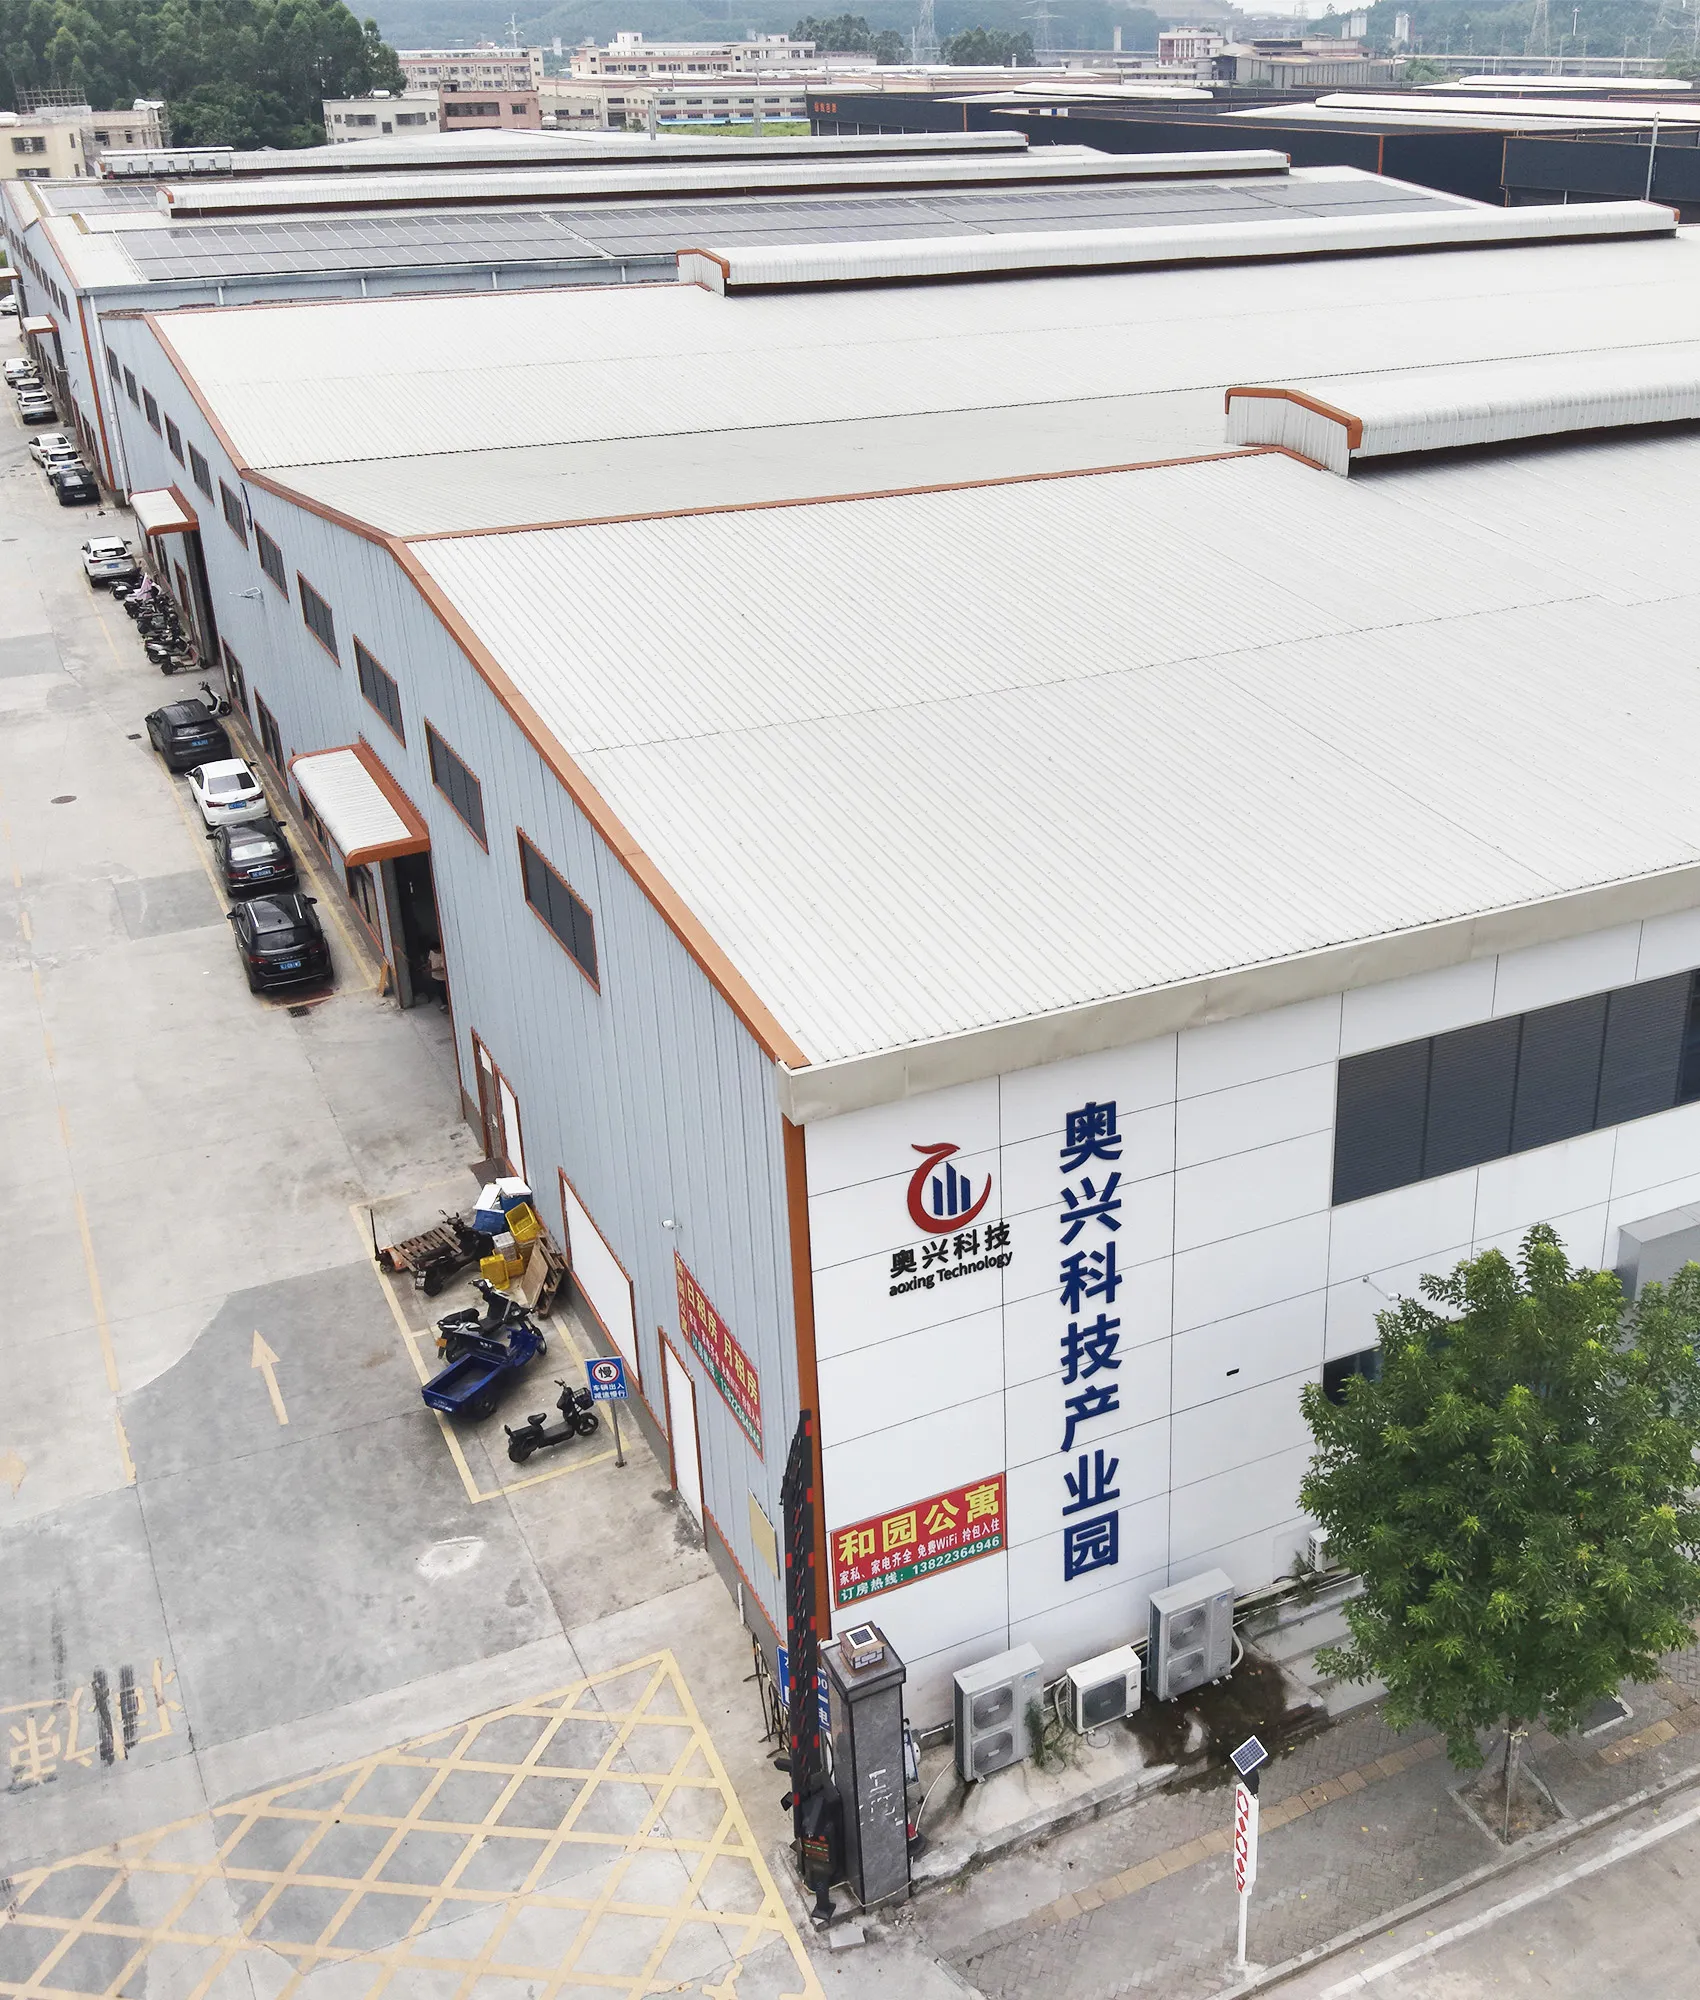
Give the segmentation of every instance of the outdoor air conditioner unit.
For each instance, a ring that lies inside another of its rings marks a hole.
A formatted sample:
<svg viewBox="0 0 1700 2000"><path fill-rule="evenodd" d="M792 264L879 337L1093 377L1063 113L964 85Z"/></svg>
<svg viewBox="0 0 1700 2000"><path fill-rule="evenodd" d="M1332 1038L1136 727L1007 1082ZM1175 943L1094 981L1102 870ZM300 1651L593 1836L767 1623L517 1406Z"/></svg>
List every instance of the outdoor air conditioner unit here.
<svg viewBox="0 0 1700 2000"><path fill-rule="evenodd" d="M1087 1660L1069 1669L1065 1677L1070 1716L1074 1730L1080 1734L1135 1713L1141 1704L1142 1665L1138 1654L1130 1644Z"/></svg>
<svg viewBox="0 0 1700 2000"><path fill-rule="evenodd" d="M1317 1526L1309 1531L1307 1539L1307 1560L1312 1570L1320 1572L1332 1568L1332 1559L1329 1553L1329 1530Z"/></svg>
<svg viewBox="0 0 1700 2000"><path fill-rule="evenodd" d="M1042 1692L1042 1658L1036 1649L1028 1643L954 1674L954 1739L958 1773L969 1784L1025 1759L1028 1754L1028 1710L1039 1703Z"/></svg>
<svg viewBox="0 0 1700 2000"><path fill-rule="evenodd" d="M1197 1577L1151 1594L1147 1666L1154 1694L1158 1700L1169 1700L1227 1674L1231 1667L1234 1596L1231 1579L1220 1569L1211 1569Z"/></svg>

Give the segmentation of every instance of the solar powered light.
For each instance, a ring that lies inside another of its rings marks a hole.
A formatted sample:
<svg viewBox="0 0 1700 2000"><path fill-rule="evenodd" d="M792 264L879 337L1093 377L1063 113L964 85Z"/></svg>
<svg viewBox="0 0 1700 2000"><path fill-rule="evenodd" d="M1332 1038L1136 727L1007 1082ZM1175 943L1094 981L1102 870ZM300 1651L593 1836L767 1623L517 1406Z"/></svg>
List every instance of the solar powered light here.
<svg viewBox="0 0 1700 2000"><path fill-rule="evenodd" d="M1249 1738L1230 1754L1230 1759L1240 1778L1250 1782L1255 1774L1270 1760L1270 1754L1255 1735Z"/></svg>

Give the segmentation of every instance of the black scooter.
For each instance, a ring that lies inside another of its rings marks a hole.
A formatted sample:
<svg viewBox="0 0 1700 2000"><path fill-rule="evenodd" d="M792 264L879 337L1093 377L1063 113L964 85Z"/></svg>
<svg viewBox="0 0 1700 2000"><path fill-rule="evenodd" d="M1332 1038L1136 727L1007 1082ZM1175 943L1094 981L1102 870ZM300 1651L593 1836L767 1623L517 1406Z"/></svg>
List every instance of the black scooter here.
<svg viewBox="0 0 1700 2000"><path fill-rule="evenodd" d="M472 1352L499 1359L507 1355L507 1333L516 1326L531 1324L527 1307L507 1297L481 1277L473 1282L485 1299L484 1308L467 1307L437 1320L437 1351L450 1363Z"/></svg>
<svg viewBox="0 0 1700 2000"><path fill-rule="evenodd" d="M561 1414L561 1422L549 1425L546 1412L531 1414L519 1429L504 1425L508 1438L508 1457L516 1464L524 1464L534 1452L570 1442L576 1436L590 1436L600 1425L588 1390L575 1390L560 1378L556 1379L563 1392L556 1405Z"/></svg>

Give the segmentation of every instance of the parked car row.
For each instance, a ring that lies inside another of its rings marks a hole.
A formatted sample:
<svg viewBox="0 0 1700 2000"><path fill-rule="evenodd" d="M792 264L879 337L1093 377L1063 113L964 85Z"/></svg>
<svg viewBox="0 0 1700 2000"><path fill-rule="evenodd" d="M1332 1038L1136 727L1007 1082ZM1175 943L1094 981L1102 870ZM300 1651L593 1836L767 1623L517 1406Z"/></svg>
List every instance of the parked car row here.
<svg viewBox="0 0 1700 2000"><path fill-rule="evenodd" d="M233 754L230 737L210 697L173 702L146 717L148 739L170 772L187 774L189 791L212 844L218 876L233 905L227 915L251 993L325 983L333 974L329 950L313 897L301 893L299 871L285 831L274 816L260 780L245 760Z"/></svg>
<svg viewBox="0 0 1700 2000"><path fill-rule="evenodd" d="M93 504L99 502L99 488L92 472L83 461L76 438L61 430L42 430L28 440L30 453L50 481L61 505ZM16 395L19 416L26 426L57 423L58 410L31 362L15 359L4 363L5 379Z"/></svg>

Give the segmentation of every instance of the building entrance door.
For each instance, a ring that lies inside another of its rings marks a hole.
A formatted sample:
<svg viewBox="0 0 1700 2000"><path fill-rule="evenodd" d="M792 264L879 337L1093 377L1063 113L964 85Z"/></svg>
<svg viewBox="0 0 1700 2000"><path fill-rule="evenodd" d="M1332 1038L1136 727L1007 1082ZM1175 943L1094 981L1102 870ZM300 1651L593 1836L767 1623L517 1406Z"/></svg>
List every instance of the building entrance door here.
<svg viewBox="0 0 1700 2000"><path fill-rule="evenodd" d="M387 865L391 924L395 945L406 971L406 980L398 979L398 993L404 1007L435 999L448 1003L448 991L430 856L428 852L399 856Z"/></svg>
<svg viewBox="0 0 1700 2000"><path fill-rule="evenodd" d="M668 1426L674 1487L700 1527L702 1522L703 1502L693 1379L664 1336L662 1343Z"/></svg>
<svg viewBox="0 0 1700 2000"><path fill-rule="evenodd" d="M483 1144L486 1158L500 1166L509 1174L524 1179L525 1169L519 1107L514 1093L482 1041L474 1034L472 1039L475 1054Z"/></svg>

